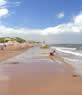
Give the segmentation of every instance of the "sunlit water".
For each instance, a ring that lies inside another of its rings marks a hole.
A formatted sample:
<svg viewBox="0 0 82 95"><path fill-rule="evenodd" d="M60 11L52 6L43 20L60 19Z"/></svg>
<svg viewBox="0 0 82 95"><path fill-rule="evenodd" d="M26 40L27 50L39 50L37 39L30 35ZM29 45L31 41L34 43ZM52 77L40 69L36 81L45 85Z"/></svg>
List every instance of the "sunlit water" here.
<svg viewBox="0 0 82 95"><path fill-rule="evenodd" d="M73 46L75 45L71 46L73 45L69 46L70 47L66 46L68 47L60 46L55 46L57 47L53 46L52 49L56 49L57 54L65 59L66 62L72 66L73 66L74 70L75 68L75 73L80 74L82 77L82 45L77 46L79 45Z"/></svg>
<svg viewBox="0 0 82 95"><path fill-rule="evenodd" d="M47 55L48 56L50 51L46 49L40 49L39 47L36 47L32 48L26 51L22 54L12 58L9 58L8 60L1 62L2 67L4 63L5 67L6 65L8 69L10 66L15 66L13 65L9 64L10 63L15 63L13 62L17 63L19 64L18 65L15 65L17 66L19 66L20 63L21 64L25 64L29 65L27 66L28 68L26 69L31 68L29 69L33 71L36 72L34 71L38 72L39 69L39 72L48 72L49 73L50 72L55 73L53 72L67 73L71 73L71 71L69 70L67 70L67 68L65 64L61 62L57 61L55 62L50 59L45 57ZM42 59L41 57L42 55ZM43 57L44 55L44 59ZM8 63L9 65L7 65Z"/></svg>
<svg viewBox="0 0 82 95"><path fill-rule="evenodd" d="M42 60L46 60L47 61L48 60L49 62L49 60L45 58L46 59L39 59L40 57L44 55L45 56L44 54L49 54L49 51L47 50L40 49L39 47L35 47L33 48L32 48L26 51L22 54L15 57L9 59L1 63L1 64L14 62L21 63L25 63L25 64L34 62ZM37 61L36 59L37 57ZM50 61L51 61L51 60L50 59Z"/></svg>

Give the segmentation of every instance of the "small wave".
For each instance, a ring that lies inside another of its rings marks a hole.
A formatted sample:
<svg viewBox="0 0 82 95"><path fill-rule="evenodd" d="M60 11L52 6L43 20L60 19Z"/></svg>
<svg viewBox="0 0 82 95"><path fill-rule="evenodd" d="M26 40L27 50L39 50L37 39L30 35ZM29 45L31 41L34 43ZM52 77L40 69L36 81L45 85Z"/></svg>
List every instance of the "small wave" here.
<svg viewBox="0 0 82 95"><path fill-rule="evenodd" d="M71 50L72 51L77 49L75 48L66 48L62 47L61 49L66 50Z"/></svg>
<svg viewBox="0 0 82 95"><path fill-rule="evenodd" d="M73 48L61 47L51 47L56 49L57 48L64 50L71 50L72 51L77 49L78 48Z"/></svg>
<svg viewBox="0 0 82 95"><path fill-rule="evenodd" d="M56 49L58 51L65 53L72 54L78 56L82 56L82 54L80 53L75 52L71 51L63 50L62 48L52 47L52 49ZM73 47L73 49L74 49L74 48Z"/></svg>
<svg viewBox="0 0 82 95"><path fill-rule="evenodd" d="M73 59L69 58L65 58L63 59L68 60L72 62L72 61L75 62L73 61L78 62L82 62L82 60L78 59Z"/></svg>

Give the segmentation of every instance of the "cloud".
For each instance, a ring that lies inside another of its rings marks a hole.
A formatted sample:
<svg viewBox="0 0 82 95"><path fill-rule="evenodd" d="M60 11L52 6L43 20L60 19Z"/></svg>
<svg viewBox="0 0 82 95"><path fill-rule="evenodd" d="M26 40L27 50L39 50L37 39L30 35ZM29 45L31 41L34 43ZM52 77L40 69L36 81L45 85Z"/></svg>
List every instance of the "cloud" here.
<svg viewBox="0 0 82 95"><path fill-rule="evenodd" d="M17 28L7 27L3 25L0 25L0 34L1 38L3 36L17 36L22 37L28 40L34 40L38 41L41 40L39 41L45 40L52 43L82 43L82 13L81 11L78 15L73 17L72 21L67 22L69 23L60 24L56 26L52 27L49 27L45 29L33 29L21 28Z"/></svg>
<svg viewBox="0 0 82 95"><path fill-rule="evenodd" d="M15 2L16 7L17 6L20 6L21 4L21 2Z"/></svg>
<svg viewBox="0 0 82 95"><path fill-rule="evenodd" d="M7 1L5 0L0 0L0 7L1 7L7 4Z"/></svg>
<svg viewBox="0 0 82 95"><path fill-rule="evenodd" d="M9 11L10 13L9 8L11 8L13 6L20 6L21 2L11 2L8 0L0 0L0 19L5 16L8 17L6 16L10 14ZM12 11L11 13L13 13Z"/></svg>
<svg viewBox="0 0 82 95"><path fill-rule="evenodd" d="M5 16L8 15L8 10L6 6L8 2L6 1L8 0L0 0L0 18Z"/></svg>
<svg viewBox="0 0 82 95"><path fill-rule="evenodd" d="M0 9L0 17L2 17L8 15L8 9Z"/></svg>
<svg viewBox="0 0 82 95"><path fill-rule="evenodd" d="M59 19L64 18L64 13L62 12L58 14L57 17Z"/></svg>

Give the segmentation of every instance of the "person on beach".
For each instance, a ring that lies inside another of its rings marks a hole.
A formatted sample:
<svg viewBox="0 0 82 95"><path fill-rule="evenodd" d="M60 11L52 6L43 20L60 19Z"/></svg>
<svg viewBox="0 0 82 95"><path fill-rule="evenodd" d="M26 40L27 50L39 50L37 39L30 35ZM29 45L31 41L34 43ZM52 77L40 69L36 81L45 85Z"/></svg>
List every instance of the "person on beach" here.
<svg viewBox="0 0 82 95"><path fill-rule="evenodd" d="M56 56L57 58L56 51L57 50L53 50L53 51L49 53L49 58L54 61L58 60L57 59Z"/></svg>
<svg viewBox="0 0 82 95"><path fill-rule="evenodd" d="M4 50L4 45L2 43L0 46L0 50Z"/></svg>
<svg viewBox="0 0 82 95"><path fill-rule="evenodd" d="M7 45L5 43L4 44L0 44L0 50L4 50L5 47L6 49Z"/></svg>
<svg viewBox="0 0 82 95"><path fill-rule="evenodd" d="M50 56L55 56L56 52L55 50L52 52L50 52Z"/></svg>

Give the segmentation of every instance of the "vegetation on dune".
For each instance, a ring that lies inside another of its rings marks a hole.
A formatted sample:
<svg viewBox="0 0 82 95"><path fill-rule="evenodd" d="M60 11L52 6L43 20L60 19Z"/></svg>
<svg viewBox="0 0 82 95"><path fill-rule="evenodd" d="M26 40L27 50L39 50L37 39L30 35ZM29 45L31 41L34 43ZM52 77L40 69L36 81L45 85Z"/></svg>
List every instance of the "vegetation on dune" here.
<svg viewBox="0 0 82 95"><path fill-rule="evenodd" d="M21 43L23 43L27 41L19 37L1 37L0 39L0 43L4 43L10 41L15 41ZM42 42L31 41L31 40L27 42L32 43L36 43L40 44Z"/></svg>
<svg viewBox="0 0 82 95"><path fill-rule="evenodd" d="M17 37L16 36L15 40L20 43L26 42L25 41L25 40L21 38Z"/></svg>
<svg viewBox="0 0 82 95"><path fill-rule="evenodd" d="M0 43L4 43L10 41L15 41L21 43L25 42L25 40L21 38L17 37L13 38L7 37L1 37L0 39Z"/></svg>
<svg viewBox="0 0 82 95"><path fill-rule="evenodd" d="M4 43L5 42L5 38L0 38L0 43Z"/></svg>

